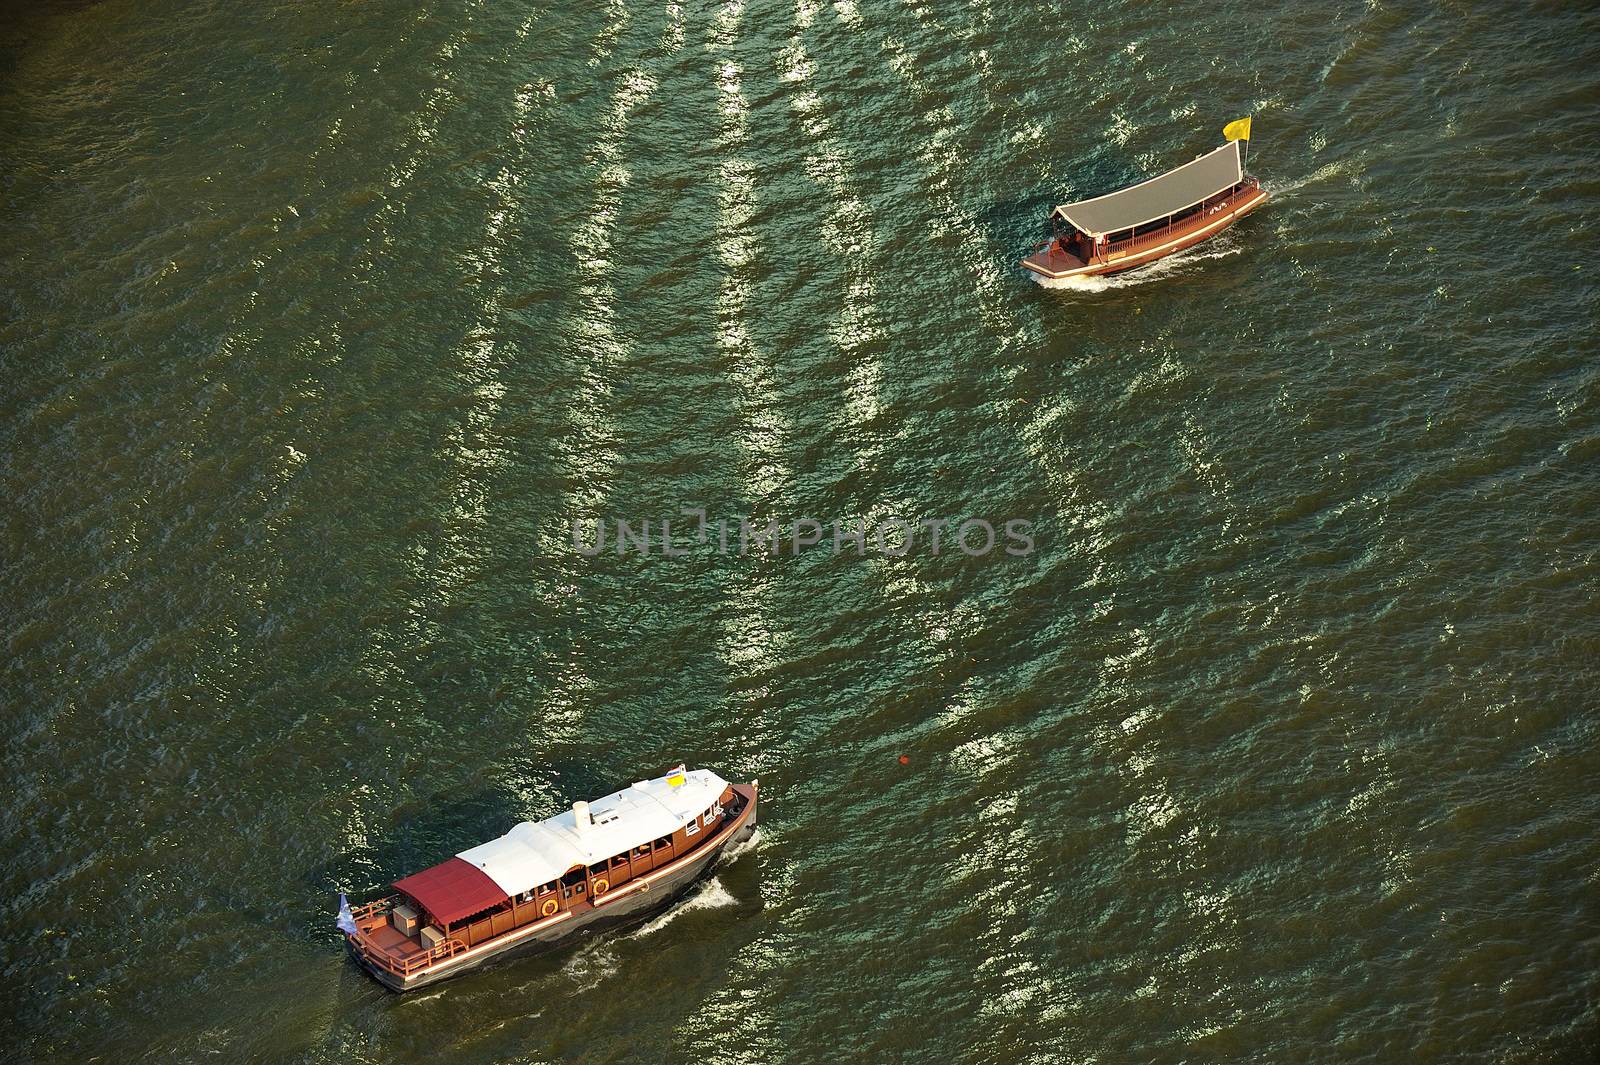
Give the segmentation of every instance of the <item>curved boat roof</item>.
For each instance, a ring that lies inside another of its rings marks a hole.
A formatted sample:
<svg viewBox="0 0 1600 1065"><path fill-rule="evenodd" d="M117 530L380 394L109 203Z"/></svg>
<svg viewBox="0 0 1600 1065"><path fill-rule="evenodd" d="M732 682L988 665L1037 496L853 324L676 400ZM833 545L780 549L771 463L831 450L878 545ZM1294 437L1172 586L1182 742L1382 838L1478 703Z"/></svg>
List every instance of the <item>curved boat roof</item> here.
<svg viewBox="0 0 1600 1065"><path fill-rule="evenodd" d="M458 858L453 858L445 862L396 881L394 886L422 904L435 919L447 925L507 901L508 897L497 884L480 870Z"/></svg>
<svg viewBox="0 0 1600 1065"><path fill-rule="evenodd" d="M1076 228L1093 236L1100 236L1152 222L1191 207L1239 183L1243 178L1238 141L1230 142L1176 169L1116 192L1079 202L1057 206L1054 213Z"/></svg>
<svg viewBox="0 0 1600 1065"><path fill-rule="evenodd" d="M571 809L539 822L522 822L498 839L459 853L456 857L483 873L508 897L560 878L573 867L593 864L683 828L719 799L728 783L710 770L677 771L641 782L588 804L590 824L580 827Z"/></svg>

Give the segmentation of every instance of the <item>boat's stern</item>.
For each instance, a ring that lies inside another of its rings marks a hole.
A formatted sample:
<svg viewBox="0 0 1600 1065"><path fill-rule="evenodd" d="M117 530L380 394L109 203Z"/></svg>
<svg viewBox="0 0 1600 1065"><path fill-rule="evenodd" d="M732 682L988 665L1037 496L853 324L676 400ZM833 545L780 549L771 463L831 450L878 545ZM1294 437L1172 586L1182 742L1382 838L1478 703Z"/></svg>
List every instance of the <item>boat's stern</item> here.
<svg viewBox="0 0 1600 1065"><path fill-rule="evenodd" d="M377 956L373 949L363 938L346 934L346 945L350 954L355 961L380 983L392 991L402 992L407 989L404 977L377 961Z"/></svg>
<svg viewBox="0 0 1600 1065"><path fill-rule="evenodd" d="M1063 249L1059 241L1053 240L1037 247L1033 253L1021 261L1021 265L1039 278L1052 279L1059 279L1083 273L1088 265L1081 259Z"/></svg>
<svg viewBox="0 0 1600 1065"><path fill-rule="evenodd" d="M391 914L401 900L400 896L389 896L354 908L352 914L356 930L345 934L346 946L354 959L390 990L405 991L416 985L415 980L429 964L441 956L447 957L459 944L451 939L447 948L430 948L422 944L419 936L405 934L393 925Z"/></svg>
<svg viewBox="0 0 1600 1065"><path fill-rule="evenodd" d="M1241 216L1265 203L1269 198L1269 192L1253 177L1249 177L1249 182L1251 186L1235 208L1236 217Z"/></svg>

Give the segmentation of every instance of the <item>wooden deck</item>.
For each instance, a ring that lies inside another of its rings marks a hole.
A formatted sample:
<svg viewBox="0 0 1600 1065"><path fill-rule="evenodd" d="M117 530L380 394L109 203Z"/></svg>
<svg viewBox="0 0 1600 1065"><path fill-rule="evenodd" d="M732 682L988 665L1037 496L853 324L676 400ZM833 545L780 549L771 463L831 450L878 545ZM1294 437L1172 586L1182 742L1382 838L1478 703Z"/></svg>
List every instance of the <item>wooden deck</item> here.
<svg viewBox="0 0 1600 1065"><path fill-rule="evenodd" d="M1036 272L1051 276L1081 270L1087 265L1083 260L1061 249L1057 242L1053 241L1023 261L1025 265Z"/></svg>
<svg viewBox="0 0 1600 1065"><path fill-rule="evenodd" d="M426 953L419 939L406 936L391 924L386 913L357 922L367 945L381 951L397 963L397 968L404 969L408 967L406 963L423 957Z"/></svg>

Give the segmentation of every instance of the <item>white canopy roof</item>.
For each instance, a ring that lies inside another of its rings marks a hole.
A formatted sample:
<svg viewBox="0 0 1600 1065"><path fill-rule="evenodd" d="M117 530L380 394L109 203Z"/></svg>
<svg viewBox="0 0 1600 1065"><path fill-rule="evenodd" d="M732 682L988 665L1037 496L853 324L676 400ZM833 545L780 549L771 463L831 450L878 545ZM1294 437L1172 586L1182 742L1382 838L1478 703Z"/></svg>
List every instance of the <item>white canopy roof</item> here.
<svg viewBox="0 0 1600 1065"><path fill-rule="evenodd" d="M1091 199L1057 206L1054 213L1082 232L1097 236L1136 227L1182 211L1239 183L1243 179L1238 141L1232 141L1173 170L1119 191Z"/></svg>
<svg viewBox="0 0 1600 1065"><path fill-rule="evenodd" d="M728 785L726 781L707 769L682 772L682 783L670 784L676 773L644 781L590 803L588 812L592 823L580 830L573 809L538 822L521 822L502 837L459 853L457 857L482 870L510 897L557 879L575 866L593 864L657 838L672 834L714 804Z"/></svg>

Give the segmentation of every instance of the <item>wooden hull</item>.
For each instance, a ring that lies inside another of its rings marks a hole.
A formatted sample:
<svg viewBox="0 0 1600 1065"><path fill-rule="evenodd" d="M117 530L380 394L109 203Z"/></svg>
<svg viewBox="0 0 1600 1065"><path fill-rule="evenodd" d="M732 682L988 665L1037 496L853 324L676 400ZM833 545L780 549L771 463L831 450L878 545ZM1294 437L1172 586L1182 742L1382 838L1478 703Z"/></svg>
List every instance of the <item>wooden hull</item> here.
<svg viewBox="0 0 1600 1065"><path fill-rule="evenodd" d="M1094 256L1087 262L1058 248L1053 241L1022 261L1022 265L1039 278L1052 280L1113 274L1148 264L1191 247L1221 232L1268 199L1268 193L1258 186L1252 186L1219 206L1215 211L1197 215L1160 232L1123 245L1114 245L1109 251Z"/></svg>
<svg viewBox="0 0 1600 1065"><path fill-rule="evenodd" d="M752 836L757 826L757 796L754 787L735 784L735 790L745 795L748 801L737 817L723 827L715 837L669 866L623 884L595 902L531 923L403 976L368 957L355 937L345 937L352 956L380 983L397 992L416 990L473 970L494 961L537 954L564 946L581 932L606 929L641 921L669 907L709 872L723 853Z"/></svg>

